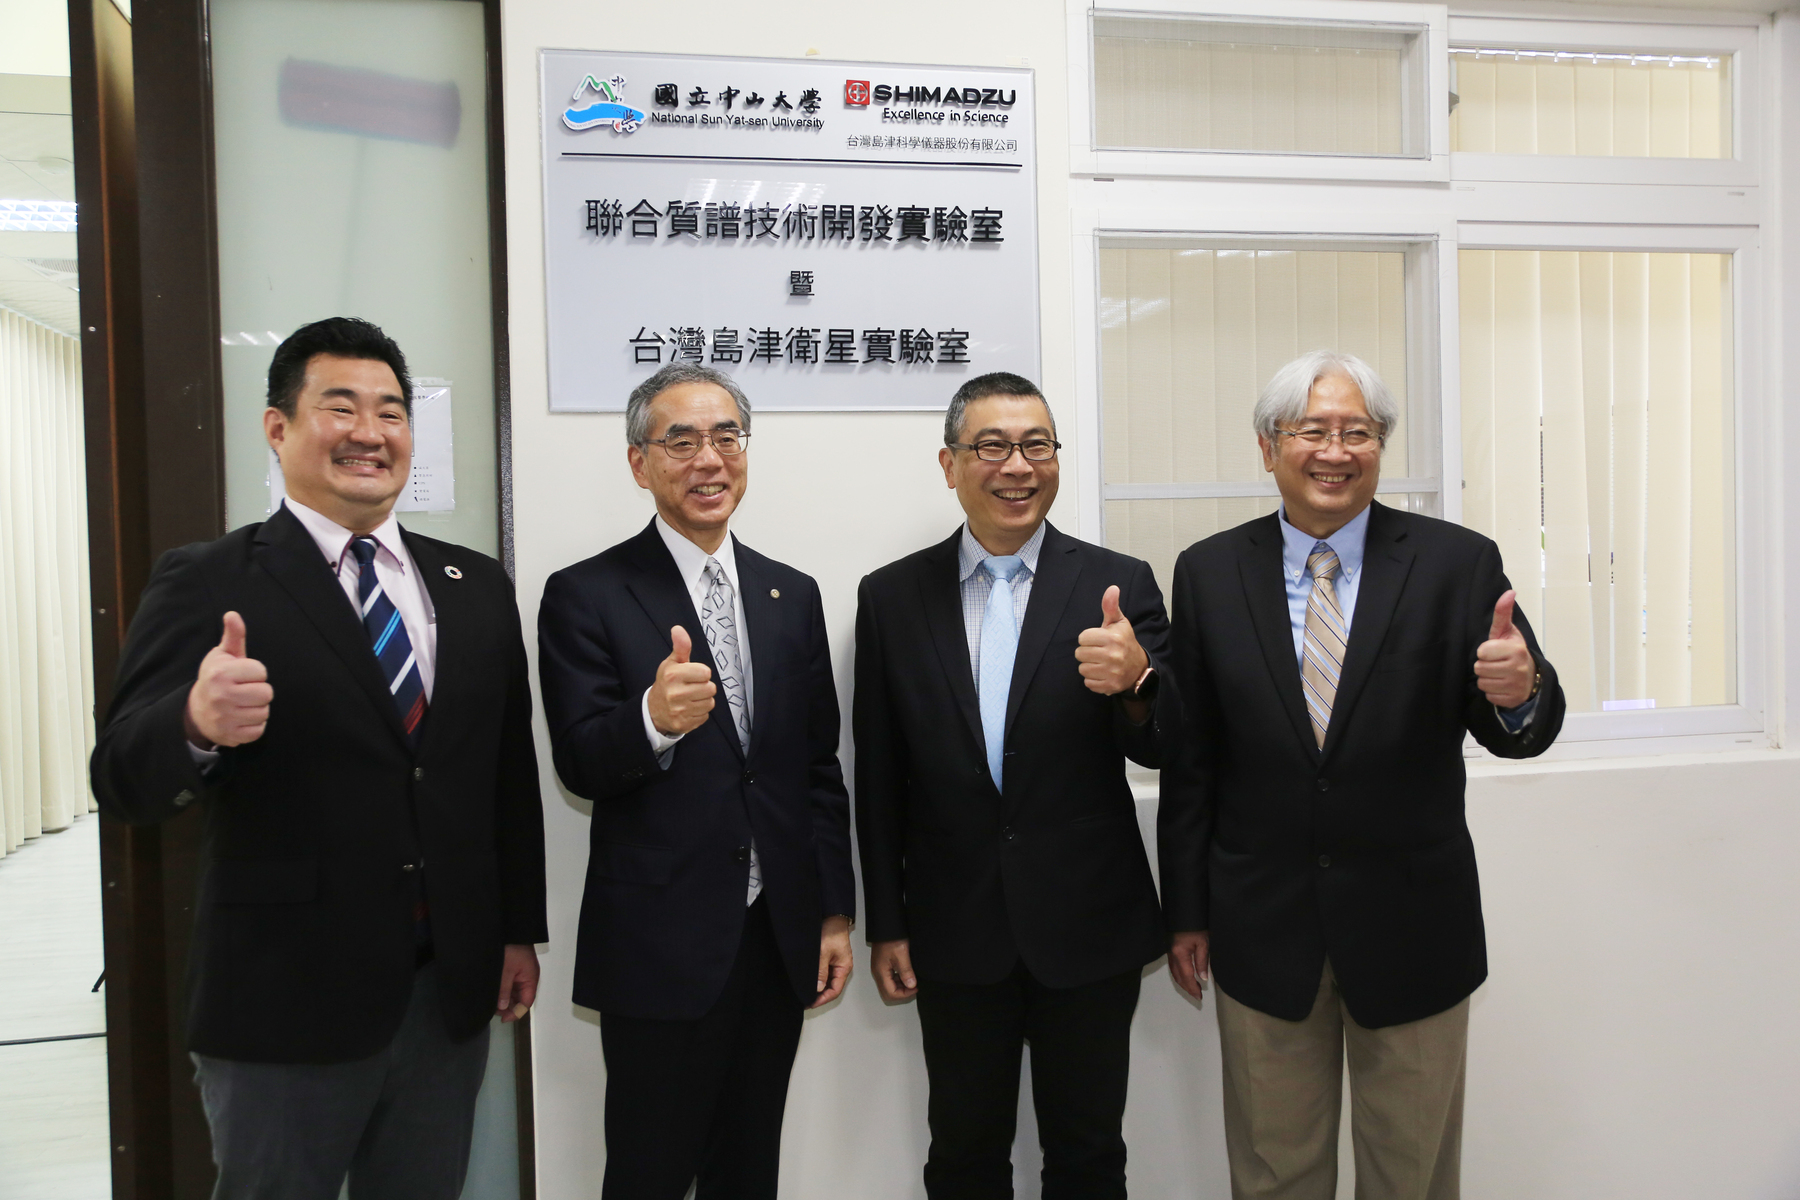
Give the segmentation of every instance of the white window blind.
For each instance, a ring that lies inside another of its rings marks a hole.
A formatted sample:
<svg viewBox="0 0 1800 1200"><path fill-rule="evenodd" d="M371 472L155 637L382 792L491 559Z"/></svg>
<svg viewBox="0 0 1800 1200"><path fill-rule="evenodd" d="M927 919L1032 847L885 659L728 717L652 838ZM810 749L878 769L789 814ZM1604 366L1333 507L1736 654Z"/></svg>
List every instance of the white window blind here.
<svg viewBox="0 0 1800 1200"><path fill-rule="evenodd" d="M47 830L59 830L94 808L85 768L93 743L92 660L88 574L84 436L79 347L76 340L0 308L0 856Z"/></svg>
<svg viewBox="0 0 1800 1200"><path fill-rule="evenodd" d="M1250 418L1258 393L1276 369L1303 352L1321 347L1356 354L1378 370L1405 412L1409 396L1405 251L1226 249L1154 244L1100 248L1100 289L1103 494L1106 544L1149 561L1167 588L1176 555L1195 541L1276 509L1276 487L1263 469ZM1406 477L1413 444L1404 420L1383 454L1384 476ZM1382 495L1383 502L1427 512L1435 507L1435 482L1428 491Z"/></svg>
<svg viewBox="0 0 1800 1200"><path fill-rule="evenodd" d="M1096 16L1093 24L1094 143L1097 148L1377 156L1424 155L1422 37L1417 29L1291 24L1250 24L1171 18Z"/></svg>
<svg viewBox="0 0 1800 1200"><path fill-rule="evenodd" d="M1719 159L1732 157L1730 54L1634 54L1626 51L1516 50L1482 47L1452 47L1453 91L1459 99L1450 119L1452 151L1499 154Z"/></svg>
<svg viewBox="0 0 1800 1200"><path fill-rule="evenodd" d="M1572 711L1727 704L1736 702L1734 454L1730 256L1722 254L1503 250L1465 250L1460 253L1462 396L1466 524L1497 539L1508 571L1558 671Z"/></svg>

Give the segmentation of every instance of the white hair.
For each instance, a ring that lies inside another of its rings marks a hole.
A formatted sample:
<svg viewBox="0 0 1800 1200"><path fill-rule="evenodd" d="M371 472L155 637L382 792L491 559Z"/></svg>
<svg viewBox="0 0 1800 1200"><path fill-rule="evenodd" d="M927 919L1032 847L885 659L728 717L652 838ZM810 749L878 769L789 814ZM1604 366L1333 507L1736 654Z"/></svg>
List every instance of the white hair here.
<svg viewBox="0 0 1800 1200"><path fill-rule="evenodd" d="M1359 388L1370 416L1380 425L1384 439L1397 428L1400 416L1398 406L1389 390L1374 370L1358 357L1325 350L1315 350L1302 355L1276 371L1261 393L1253 412L1253 422L1256 433L1266 439L1272 439L1278 428L1304 420L1313 384L1325 376L1345 377Z"/></svg>

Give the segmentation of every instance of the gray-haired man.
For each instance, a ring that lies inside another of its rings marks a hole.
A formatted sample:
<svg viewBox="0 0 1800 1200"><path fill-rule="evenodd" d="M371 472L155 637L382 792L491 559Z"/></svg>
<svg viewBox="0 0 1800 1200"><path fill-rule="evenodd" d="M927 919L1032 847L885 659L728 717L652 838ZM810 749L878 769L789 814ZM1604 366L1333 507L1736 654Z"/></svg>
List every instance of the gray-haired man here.
<svg viewBox="0 0 1800 1200"><path fill-rule="evenodd" d="M730 377L702 366L670 365L635 389L627 408L628 461L635 480L656 499L657 516L642 533L549 578L540 610L540 670L556 768L568 790L593 802L590 860L577 941L574 1000L599 1011L607 1071L605 1200L679 1200L697 1179L700 1198L774 1200L782 1118L803 1010L835 999L850 975L854 884L849 855L848 802L837 757L839 716L819 589L810 577L758 554L729 536L727 525L747 486L750 405Z"/></svg>
<svg viewBox="0 0 1800 1200"><path fill-rule="evenodd" d="M1351 356L1315 351L1277 371L1255 408L1256 437L1282 497L1280 511L1213 536L1182 553L1174 575L1174 673L1184 701L1185 727L1175 764L1163 773L1159 830L1162 900L1172 939L1169 964L1175 980L1197 998L1209 968L1217 972L1227 1144L1235 1199L1327 1200L1335 1194L1341 1085L1348 1054L1358 1197L1368 1200L1453 1200L1458 1195L1468 997L1487 975L1474 851L1464 817L1464 732L1503 758L1533 757L1549 747L1561 725L1565 700L1504 575L1497 546L1472 530L1376 504L1383 446L1400 418L1388 390L1368 365Z"/></svg>

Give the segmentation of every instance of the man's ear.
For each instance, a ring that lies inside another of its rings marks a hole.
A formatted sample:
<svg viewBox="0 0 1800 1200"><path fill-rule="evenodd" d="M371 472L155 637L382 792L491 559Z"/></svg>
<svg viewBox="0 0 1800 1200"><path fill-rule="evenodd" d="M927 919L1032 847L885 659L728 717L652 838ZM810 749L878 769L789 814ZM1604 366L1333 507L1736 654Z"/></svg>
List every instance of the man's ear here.
<svg viewBox="0 0 1800 1200"><path fill-rule="evenodd" d="M1274 441L1259 434L1257 438L1258 444L1262 454L1265 471L1272 473L1276 466L1276 457Z"/></svg>
<svg viewBox="0 0 1800 1200"><path fill-rule="evenodd" d="M263 420L266 440L271 448L278 456L286 434L288 419L278 407L270 406L264 409Z"/></svg>
<svg viewBox="0 0 1800 1200"><path fill-rule="evenodd" d="M947 447L942 447L938 453L939 462L944 472L947 487L954 491L956 484L953 473L954 456L955 452Z"/></svg>
<svg viewBox="0 0 1800 1200"><path fill-rule="evenodd" d="M641 488L649 490L650 484L647 473L647 457L644 450L640 446L632 445L628 447L628 463L634 479Z"/></svg>

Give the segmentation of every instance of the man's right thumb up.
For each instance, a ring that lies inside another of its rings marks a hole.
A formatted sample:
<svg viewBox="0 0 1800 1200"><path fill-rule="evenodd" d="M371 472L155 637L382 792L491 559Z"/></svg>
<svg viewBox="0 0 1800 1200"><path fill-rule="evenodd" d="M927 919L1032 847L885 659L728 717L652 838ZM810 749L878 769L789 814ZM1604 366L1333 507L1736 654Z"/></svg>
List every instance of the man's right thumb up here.
<svg viewBox="0 0 1800 1200"><path fill-rule="evenodd" d="M218 648L230 657L239 658L246 658L246 627L242 618L235 610L223 614L223 634Z"/></svg>
<svg viewBox="0 0 1800 1200"><path fill-rule="evenodd" d="M677 663L684 664L690 661L691 649L691 639L682 626L676 626L671 629L672 652L670 658Z"/></svg>

